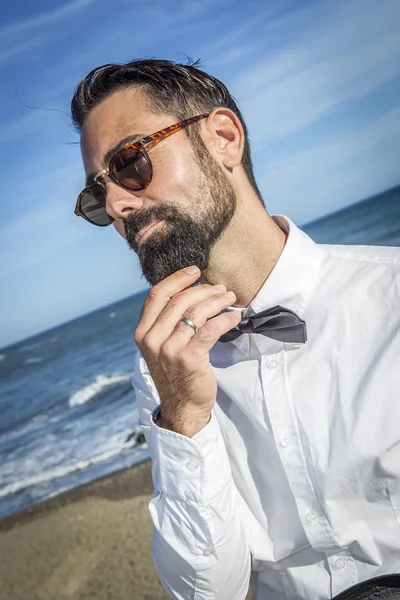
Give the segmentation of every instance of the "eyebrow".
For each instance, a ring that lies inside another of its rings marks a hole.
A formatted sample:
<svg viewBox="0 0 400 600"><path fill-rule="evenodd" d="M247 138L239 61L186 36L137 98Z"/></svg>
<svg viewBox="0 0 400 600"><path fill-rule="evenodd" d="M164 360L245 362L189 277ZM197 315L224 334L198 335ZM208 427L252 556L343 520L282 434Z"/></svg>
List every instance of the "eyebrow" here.
<svg viewBox="0 0 400 600"><path fill-rule="evenodd" d="M134 143L146 136L142 133L140 134L134 134L120 140L117 144L107 151L103 158L104 165L108 165L112 158L125 146L129 144ZM93 172L88 174L86 178L86 186L90 185L94 182L94 178L97 174L97 172Z"/></svg>

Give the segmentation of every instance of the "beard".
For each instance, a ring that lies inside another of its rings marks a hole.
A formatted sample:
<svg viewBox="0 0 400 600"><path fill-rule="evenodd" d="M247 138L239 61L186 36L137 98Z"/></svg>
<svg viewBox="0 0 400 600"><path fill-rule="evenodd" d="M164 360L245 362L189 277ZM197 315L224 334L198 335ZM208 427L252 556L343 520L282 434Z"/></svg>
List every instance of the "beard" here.
<svg viewBox="0 0 400 600"><path fill-rule="evenodd" d="M190 209L170 203L162 203L133 214L124 220L125 234L128 245L138 256L143 277L153 286L173 273L191 265L197 265L202 272L209 266L211 249L230 222L236 210L236 195L230 182L206 150L200 157L200 174L196 189L190 199L191 203ZM139 244L135 240L136 234L144 227L155 221L164 221L158 229L149 235L148 239Z"/></svg>

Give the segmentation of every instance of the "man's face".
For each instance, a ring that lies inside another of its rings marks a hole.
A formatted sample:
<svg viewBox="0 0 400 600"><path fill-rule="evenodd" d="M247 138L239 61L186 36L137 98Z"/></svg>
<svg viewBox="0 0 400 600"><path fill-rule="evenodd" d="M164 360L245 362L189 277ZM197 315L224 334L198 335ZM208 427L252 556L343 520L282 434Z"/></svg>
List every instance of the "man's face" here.
<svg viewBox="0 0 400 600"><path fill-rule="evenodd" d="M131 249L137 252L143 275L150 284L154 285L169 275L187 266L195 264L202 270L208 268L212 246L232 219L236 206L236 198L232 185L206 148L194 149L184 132L180 131L157 145L149 153L153 167L153 178L147 189L136 192L125 190L106 178L107 194L107 212L115 219L113 225L126 240ZM133 87L116 92L93 109L86 120L82 131L81 148L86 174L96 173L108 167L104 160L105 154L122 140L136 134L143 137L175 123L178 119L166 114L155 115L148 109L143 92ZM150 225L155 225L144 234L142 230Z"/></svg>

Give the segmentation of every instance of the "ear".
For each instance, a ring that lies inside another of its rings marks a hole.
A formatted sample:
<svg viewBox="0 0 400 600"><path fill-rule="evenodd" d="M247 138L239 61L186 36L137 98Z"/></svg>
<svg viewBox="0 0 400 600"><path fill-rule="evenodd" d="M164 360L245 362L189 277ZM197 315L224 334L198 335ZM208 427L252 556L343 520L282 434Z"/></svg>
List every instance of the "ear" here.
<svg viewBox="0 0 400 600"><path fill-rule="evenodd" d="M207 140L210 150L215 156L226 168L231 169L241 164L244 146L244 133L242 125L236 114L228 108L221 107L213 110L209 115L205 124Z"/></svg>

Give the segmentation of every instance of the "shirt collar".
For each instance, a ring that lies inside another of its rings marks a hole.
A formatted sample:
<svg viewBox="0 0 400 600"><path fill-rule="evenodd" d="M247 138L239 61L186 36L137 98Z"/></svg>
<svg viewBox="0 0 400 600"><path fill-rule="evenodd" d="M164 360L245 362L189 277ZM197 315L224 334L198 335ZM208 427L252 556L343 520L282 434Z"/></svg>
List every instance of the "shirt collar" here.
<svg viewBox="0 0 400 600"><path fill-rule="evenodd" d="M287 235L286 244L276 264L258 293L244 312L244 316L246 317L271 307L278 305L291 309L301 317L306 306L317 278L323 254L317 244L302 231L288 218L282 215L272 215L273 219Z"/></svg>
<svg viewBox="0 0 400 600"><path fill-rule="evenodd" d="M230 307L242 311L243 318L248 317L256 313L278 305L292 310L302 317L306 306L316 282L322 259L322 252L318 245L292 222L289 218L282 215L270 215L273 219L287 235L286 243L282 252L272 271L248 307L244 308ZM239 348L245 351L249 343L249 335L243 335L232 342Z"/></svg>

